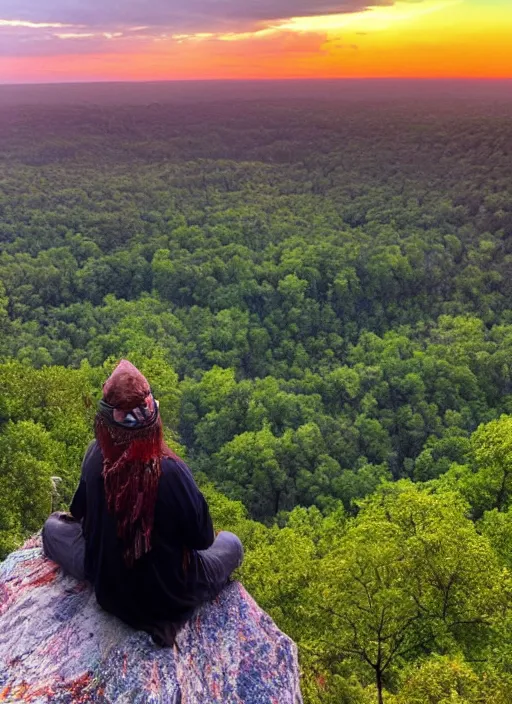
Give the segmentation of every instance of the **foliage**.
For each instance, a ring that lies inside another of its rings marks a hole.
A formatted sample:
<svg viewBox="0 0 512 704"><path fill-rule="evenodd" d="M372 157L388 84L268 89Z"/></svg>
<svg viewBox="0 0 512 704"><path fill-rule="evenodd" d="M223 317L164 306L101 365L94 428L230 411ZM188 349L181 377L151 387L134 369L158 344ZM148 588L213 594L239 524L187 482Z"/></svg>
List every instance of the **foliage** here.
<svg viewBox="0 0 512 704"><path fill-rule="evenodd" d="M261 604L299 644L307 704L456 704L503 704L511 700L512 451L512 372L510 147L512 132L508 105L458 102L379 104L277 100L140 106L90 105L0 108L0 558L39 527L52 506L67 506L74 490L102 384L117 359L126 355L146 373L160 402L168 443L187 459L205 491L217 528L238 532L247 552L239 577Z"/></svg>

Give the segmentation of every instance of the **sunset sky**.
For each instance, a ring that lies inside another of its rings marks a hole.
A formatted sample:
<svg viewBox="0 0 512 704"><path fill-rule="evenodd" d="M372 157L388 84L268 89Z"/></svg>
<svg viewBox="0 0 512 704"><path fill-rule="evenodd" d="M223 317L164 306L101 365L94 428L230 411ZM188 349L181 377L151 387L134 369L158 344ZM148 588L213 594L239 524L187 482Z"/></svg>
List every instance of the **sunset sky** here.
<svg viewBox="0 0 512 704"><path fill-rule="evenodd" d="M224 79L371 77L466 78L512 78L512 0L371 0L359 0L0 0L0 83L15 83L120 80Z"/></svg>

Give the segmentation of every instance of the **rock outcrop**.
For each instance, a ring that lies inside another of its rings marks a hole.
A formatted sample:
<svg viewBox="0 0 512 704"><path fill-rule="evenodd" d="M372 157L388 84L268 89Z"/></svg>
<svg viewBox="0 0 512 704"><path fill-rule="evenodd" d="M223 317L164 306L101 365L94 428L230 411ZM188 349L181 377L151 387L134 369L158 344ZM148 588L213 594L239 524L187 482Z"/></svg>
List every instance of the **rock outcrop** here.
<svg viewBox="0 0 512 704"><path fill-rule="evenodd" d="M233 583L213 602L202 607L178 635L175 649L156 647L148 635L132 630L100 609L90 588L66 575L54 564L43 557L39 540L34 539L8 557L0 566L0 702L29 702L35 704L84 704L89 702L127 704L298 704L301 700L296 647L276 626L239 584Z"/></svg>

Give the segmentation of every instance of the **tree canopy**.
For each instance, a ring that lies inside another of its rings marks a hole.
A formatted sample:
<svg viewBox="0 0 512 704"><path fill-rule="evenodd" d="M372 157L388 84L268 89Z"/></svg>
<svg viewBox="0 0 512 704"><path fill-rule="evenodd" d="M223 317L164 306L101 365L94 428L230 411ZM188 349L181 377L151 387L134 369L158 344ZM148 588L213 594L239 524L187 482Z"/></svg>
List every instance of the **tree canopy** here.
<svg viewBox="0 0 512 704"><path fill-rule="evenodd" d="M510 102L462 100L399 102L282 99L217 102L211 99L199 103L17 106L0 107L0 559L39 527L52 509L70 504L103 382L120 356L129 357L148 377L160 404L168 441L189 463L208 498L217 528L235 530L244 542L247 555L239 578L300 647L306 704L507 704L511 699L512 435L512 223Z"/></svg>

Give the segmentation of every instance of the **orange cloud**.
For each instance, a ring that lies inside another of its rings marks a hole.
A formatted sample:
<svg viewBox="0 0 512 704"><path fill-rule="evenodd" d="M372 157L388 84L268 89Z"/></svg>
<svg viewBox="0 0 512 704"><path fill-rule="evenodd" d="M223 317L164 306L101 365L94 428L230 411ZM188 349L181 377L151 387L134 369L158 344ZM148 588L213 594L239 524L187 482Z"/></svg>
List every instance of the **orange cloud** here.
<svg viewBox="0 0 512 704"><path fill-rule="evenodd" d="M419 0L414 3L403 1L358 12L322 17L295 18L269 26L254 32L206 33L153 37L141 34L137 39L111 35L108 44L113 50L84 51L63 56L15 57L0 57L0 80L33 82L91 80L174 80L189 79L330 78L397 77L512 78L512 51L509 46L512 33L512 8L502 0L491 0L484 6L480 0ZM83 47L88 39L69 36L69 41L79 41ZM59 30L65 46L67 30Z"/></svg>

